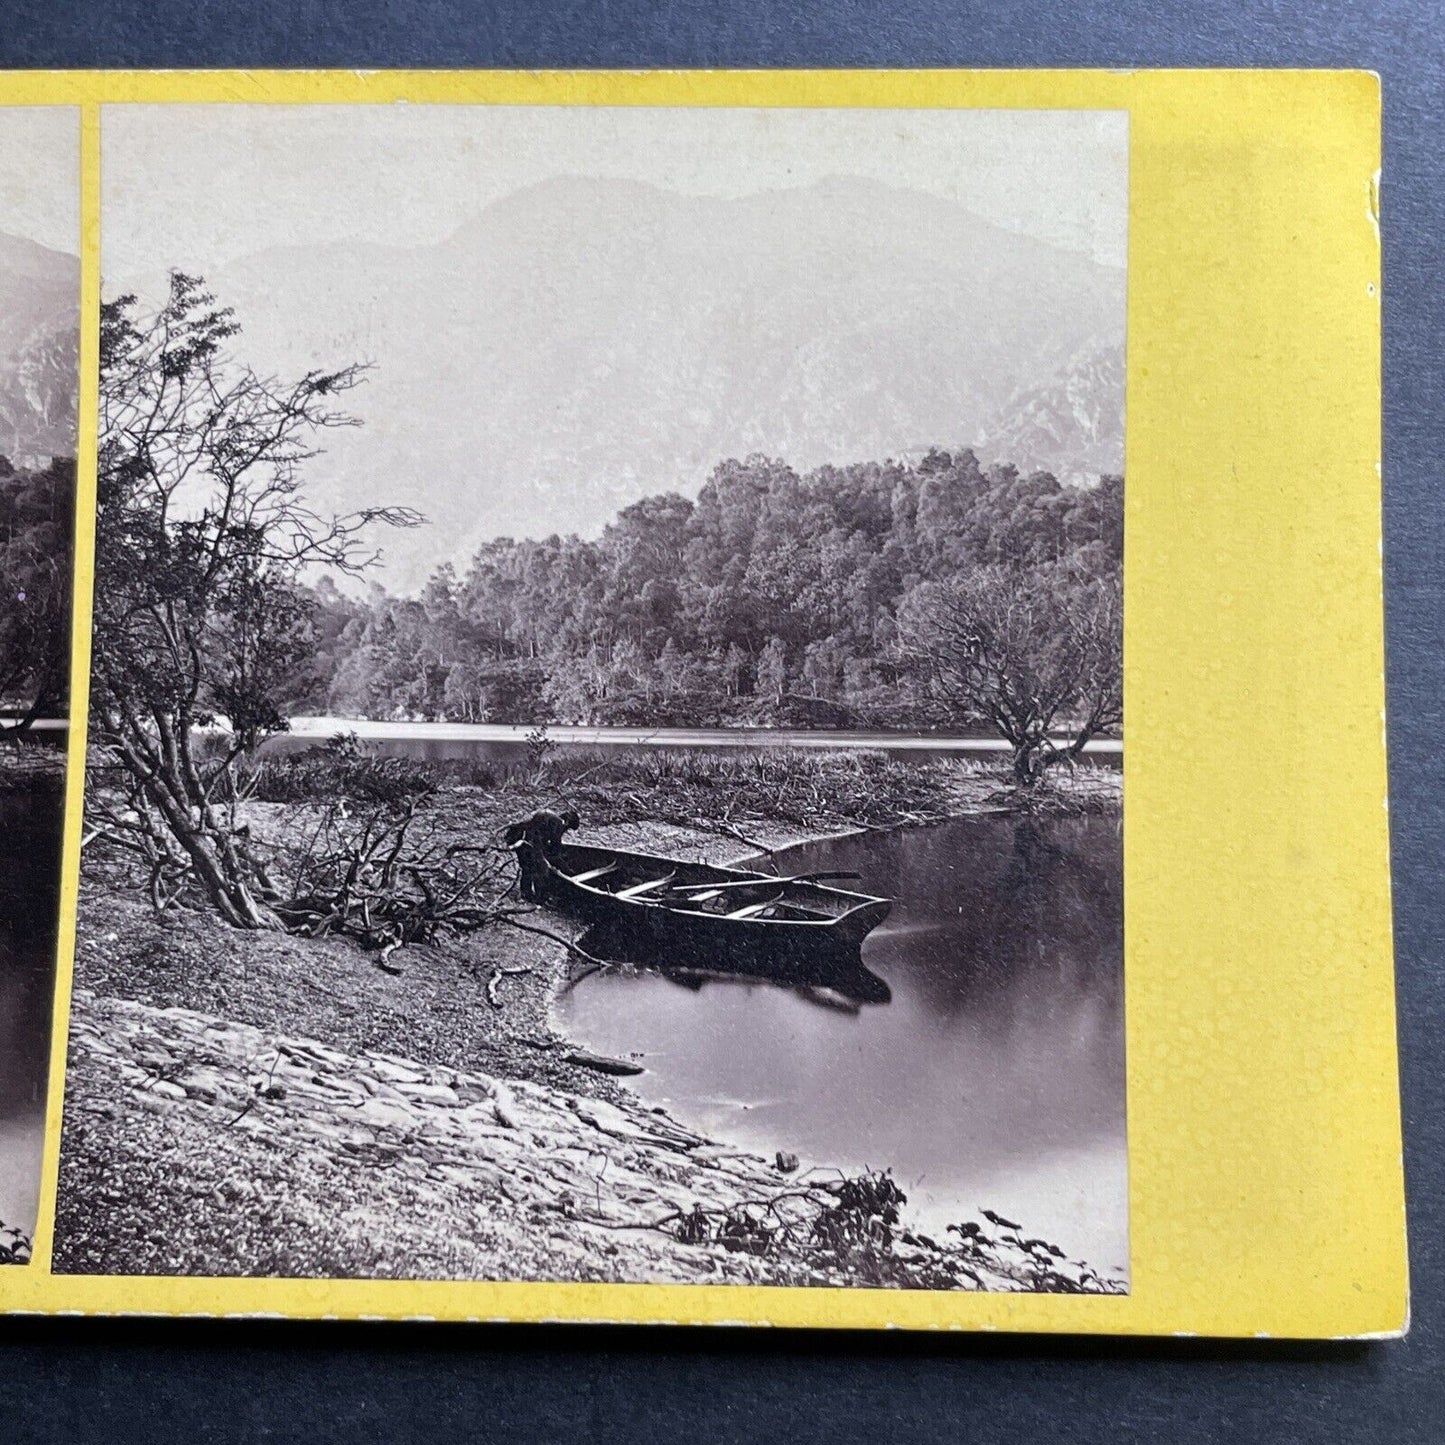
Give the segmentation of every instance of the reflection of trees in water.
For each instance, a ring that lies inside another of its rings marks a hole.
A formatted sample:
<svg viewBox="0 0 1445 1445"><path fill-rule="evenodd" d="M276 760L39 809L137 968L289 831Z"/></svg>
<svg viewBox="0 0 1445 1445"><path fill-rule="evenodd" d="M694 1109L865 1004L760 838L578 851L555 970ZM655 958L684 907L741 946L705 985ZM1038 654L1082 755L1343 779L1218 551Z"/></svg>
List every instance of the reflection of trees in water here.
<svg viewBox="0 0 1445 1445"><path fill-rule="evenodd" d="M947 1018L967 1013L996 1028L1010 1027L1021 1018L1052 1014L1061 1026L1072 1016L1081 1028L1115 1024L1122 999L1122 863L1117 823L1113 818L1056 819L1023 818L965 822L869 839L865 886L891 889L899 899L896 933L878 938L868 961L898 982L902 972L932 1010Z"/></svg>
<svg viewBox="0 0 1445 1445"><path fill-rule="evenodd" d="M1047 836L1045 830L1036 818L1024 817L1014 825L1012 844L1002 882L1002 892L1011 895L1036 893L1049 884L1049 874L1057 871L1056 865L1067 857L1065 850Z"/></svg>
<svg viewBox="0 0 1445 1445"><path fill-rule="evenodd" d="M31 1112L42 1099L46 1074L59 895L62 799L58 789L54 794L19 792L0 795L0 1119Z"/></svg>

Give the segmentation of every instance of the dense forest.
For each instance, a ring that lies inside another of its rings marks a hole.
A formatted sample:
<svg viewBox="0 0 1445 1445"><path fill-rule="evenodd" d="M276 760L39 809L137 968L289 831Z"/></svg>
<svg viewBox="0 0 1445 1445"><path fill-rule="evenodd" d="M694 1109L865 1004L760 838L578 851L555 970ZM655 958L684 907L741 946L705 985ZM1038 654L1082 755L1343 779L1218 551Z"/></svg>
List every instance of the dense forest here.
<svg viewBox="0 0 1445 1445"><path fill-rule="evenodd" d="M396 597L373 585L364 600L347 596L326 580L315 591L313 668L292 681L290 707L351 717L508 722L925 726L963 720L942 714L922 675L907 619L932 610L931 590L980 571L1024 577L1058 595L1104 578L1116 585L1122 557L1122 478L1108 475L1090 489L1064 485L1046 472L1022 476L1010 465L981 466L972 451L931 451L914 465L895 461L824 467L802 476L782 462L759 456L720 463L694 502L673 492L626 507L595 542L553 535L542 540L496 539L480 549L460 576L449 564L436 570L419 597Z"/></svg>
<svg viewBox="0 0 1445 1445"><path fill-rule="evenodd" d="M41 469L17 468L0 455L0 574L5 582L0 594L0 710L9 715L0 733L24 733L37 719L65 714L68 676L72 537L76 463L64 457Z"/></svg>

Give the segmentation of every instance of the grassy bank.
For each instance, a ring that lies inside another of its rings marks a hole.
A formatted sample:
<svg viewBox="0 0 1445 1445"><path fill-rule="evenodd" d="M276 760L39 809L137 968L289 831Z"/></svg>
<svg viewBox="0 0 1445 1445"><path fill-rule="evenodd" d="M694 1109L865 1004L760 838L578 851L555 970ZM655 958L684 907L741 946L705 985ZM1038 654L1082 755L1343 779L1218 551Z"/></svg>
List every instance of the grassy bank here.
<svg viewBox="0 0 1445 1445"><path fill-rule="evenodd" d="M812 836L849 829L924 823L973 813L1020 811L1062 813L1118 809L1122 776L1114 769L1090 765L1054 771L1039 787L1026 791L1013 787L1004 764L966 759L898 761L882 751L769 748L721 754L686 748L614 747L561 752L543 747L529 764L505 764L483 759L428 761L327 748L268 758L260 766L255 798L278 803L314 802L348 790L364 798L434 788L444 795L463 794L500 819L520 816L539 806L574 806L587 826L634 824L639 821L724 833L751 823Z"/></svg>
<svg viewBox="0 0 1445 1445"><path fill-rule="evenodd" d="M64 1270L845 1283L1000 1289L1097 1288L1101 1283L1036 1240L990 1234L973 1220L948 1241L916 1239L896 1224L896 1203L876 1181L846 1191L835 1172L817 1172L801 1190L776 1164L695 1136L583 1061L555 1026L551 1004L578 968L560 943L500 925L399 950L384 968L351 940L235 931L185 899L158 913L119 860L91 853L82 880L56 1262ZM721 757L687 751L546 755L506 772L322 750L266 761L246 817L255 837L283 853L301 846L319 807L335 798L413 797L440 839L479 843L539 805L578 807L586 839L716 859L850 829L887 827L1021 806L996 769L971 762L895 763L882 754L793 752ZM1029 810L1117 808L1119 775L1084 768L1028 801ZM542 914L544 926L565 936L568 921ZM519 1128L519 1097L535 1118Z"/></svg>

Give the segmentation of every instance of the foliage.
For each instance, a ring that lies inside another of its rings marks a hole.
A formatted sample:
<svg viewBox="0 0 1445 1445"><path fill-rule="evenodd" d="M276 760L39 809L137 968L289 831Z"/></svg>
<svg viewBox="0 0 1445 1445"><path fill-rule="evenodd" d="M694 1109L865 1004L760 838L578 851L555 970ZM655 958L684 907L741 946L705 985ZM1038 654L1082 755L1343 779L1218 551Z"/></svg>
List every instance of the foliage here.
<svg viewBox="0 0 1445 1445"><path fill-rule="evenodd" d="M710 1209L697 1204L674 1217L676 1234L681 1242L693 1244L717 1243L732 1251L763 1255L804 1247L815 1248L829 1264L856 1265L859 1254L880 1255L889 1252L906 1196L887 1171L869 1172L854 1176L803 1180L773 1196Z"/></svg>
<svg viewBox="0 0 1445 1445"><path fill-rule="evenodd" d="M530 770L535 777L540 775L549 757L555 748L555 744L549 735L548 729L545 723L540 723L528 732L525 739L528 763Z"/></svg>
<svg viewBox="0 0 1445 1445"><path fill-rule="evenodd" d="M823 468L802 477L781 462L757 456L720 463L694 503L675 494L647 498L622 510L600 538L497 539L482 546L462 573L439 568L418 598L394 597L375 587L362 599L319 593L316 628L325 641L308 707L357 717L661 725L932 726L944 721L914 651L900 644L900 618L917 612L934 590L981 569L1035 576L1044 589L1117 573L1122 559L1122 479L1108 476L1091 488L1064 486L1046 472L1022 476L1009 466L981 467L972 453L932 451L915 465L895 461ZM948 725L977 726L988 718L954 710Z"/></svg>
<svg viewBox="0 0 1445 1445"><path fill-rule="evenodd" d="M900 762L879 751L770 748L715 754L695 749L614 749L570 752L550 763L542 780L558 797L565 796L590 823L634 821L638 817L724 833L748 844L752 841L740 830L750 822L787 823L806 832L843 824L853 827L938 819L951 789L968 780L977 784L980 797L992 788L991 777L970 761Z"/></svg>
<svg viewBox="0 0 1445 1445"><path fill-rule="evenodd" d="M20 719L8 732L23 733L40 717L65 713L69 659L72 535L75 495L75 460L58 458L41 471L18 470L0 456L0 635L0 704L19 709Z"/></svg>
<svg viewBox="0 0 1445 1445"><path fill-rule="evenodd" d="M311 654L312 593L302 587L302 573L313 564L355 574L375 558L365 535L377 521L406 525L419 519L405 510L377 508L328 519L313 513L300 494L300 472L320 431L354 424L335 401L361 381L360 367L314 371L289 384L263 377L234 360L226 349L239 328L197 279L173 272L168 302L157 314L144 316L129 295L102 307L96 566L101 578L94 607L90 735L97 763L92 773L91 814L97 831L148 860L154 896L172 880L192 876L227 921L247 928L279 925L255 858L235 817L239 761L267 735L281 730ZM222 749L200 750L195 739L219 714L230 723L230 742Z"/></svg>
<svg viewBox="0 0 1445 1445"><path fill-rule="evenodd" d="M32 1254L32 1240L22 1229L0 1223L0 1266L11 1264L20 1265L29 1264Z"/></svg>
<svg viewBox="0 0 1445 1445"><path fill-rule="evenodd" d="M901 1226L907 1196L887 1170L828 1178L804 1177L774 1194L714 1208L697 1204L654 1222L652 1227L669 1229L682 1244L720 1247L808 1269L811 1277L865 1286L941 1289L1015 1288L1046 1293L1120 1293L1123 1287L1042 1239L1024 1239L1017 1227L986 1210L989 1228L975 1221L949 1226L943 1243Z"/></svg>
<svg viewBox="0 0 1445 1445"><path fill-rule="evenodd" d="M443 779L439 769L426 761L407 757L378 756L367 752L325 747L263 758L255 767L249 795L262 802L297 803L341 798L399 808L434 793Z"/></svg>
<svg viewBox="0 0 1445 1445"><path fill-rule="evenodd" d="M833 1189L833 1199L812 1223L814 1241L831 1254L846 1257L865 1251L887 1251L892 1245L906 1196L887 1171L842 1178Z"/></svg>

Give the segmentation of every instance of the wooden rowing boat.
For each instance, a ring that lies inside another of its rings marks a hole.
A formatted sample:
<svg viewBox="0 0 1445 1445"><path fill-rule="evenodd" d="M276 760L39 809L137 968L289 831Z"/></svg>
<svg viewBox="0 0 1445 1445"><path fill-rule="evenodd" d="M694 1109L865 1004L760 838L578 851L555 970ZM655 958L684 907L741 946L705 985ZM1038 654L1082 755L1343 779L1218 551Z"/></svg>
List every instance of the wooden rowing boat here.
<svg viewBox="0 0 1445 1445"><path fill-rule="evenodd" d="M862 968L860 948L868 933L888 916L891 900L833 886L825 879L855 875L811 874L786 877L566 842L541 866L540 891L548 903L623 942L634 956L700 970L755 973L788 981L819 983L831 975L848 976Z"/></svg>

